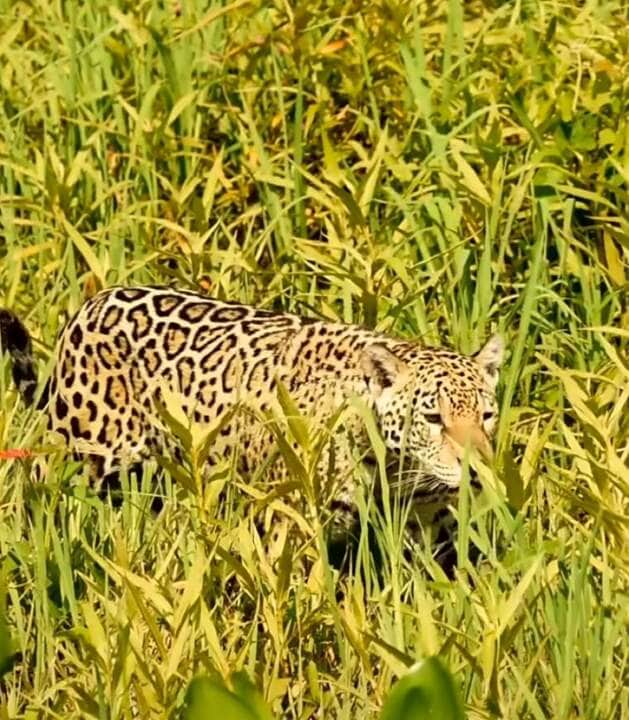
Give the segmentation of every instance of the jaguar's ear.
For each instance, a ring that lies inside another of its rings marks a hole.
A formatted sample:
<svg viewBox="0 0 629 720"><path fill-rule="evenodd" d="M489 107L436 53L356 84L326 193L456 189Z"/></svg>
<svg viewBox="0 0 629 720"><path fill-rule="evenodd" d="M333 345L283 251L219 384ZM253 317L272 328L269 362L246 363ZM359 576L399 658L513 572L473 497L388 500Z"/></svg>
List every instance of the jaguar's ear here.
<svg viewBox="0 0 629 720"><path fill-rule="evenodd" d="M498 380L499 370L502 364L504 357L504 342L501 336L494 334L486 344L474 357L474 358L483 371L491 387L495 387Z"/></svg>
<svg viewBox="0 0 629 720"><path fill-rule="evenodd" d="M385 390L401 383L408 375L408 366L393 353L380 343L375 343L364 348L360 361L367 383L375 398L379 397Z"/></svg>

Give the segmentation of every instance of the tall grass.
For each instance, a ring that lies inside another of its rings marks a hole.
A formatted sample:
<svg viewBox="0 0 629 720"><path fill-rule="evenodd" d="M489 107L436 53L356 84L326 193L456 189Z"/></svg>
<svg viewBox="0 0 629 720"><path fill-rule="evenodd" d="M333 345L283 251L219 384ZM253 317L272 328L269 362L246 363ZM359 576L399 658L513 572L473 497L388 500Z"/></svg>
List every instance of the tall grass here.
<svg viewBox="0 0 629 720"><path fill-rule="evenodd" d="M461 494L462 548L479 547L485 558L476 566L461 556L455 581L448 580L425 550L408 555L394 517L378 518L365 496L360 511L373 525L387 560L378 572L365 546L361 570L344 578L332 573L317 534L316 513L300 515L259 476L241 479L230 469L195 492L153 467L124 479L120 507L93 495L82 470L45 446L41 417L22 408L6 371L0 375L0 448L42 448L36 461L0 463L0 597L17 658L0 683L0 718L165 717L179 712L188 683L197 673L247 671L280 718L374 718L395 677L420 657L441 654L460 684L469 717L619 719L629 715L628 550L627 183L627 6L619 0L581 3L535 0L516 2L347 3L173 2L11 2L0 0L1 304L17 310L31 329L44 375L57 332L86 296L103 285L168 282L225 297L369 326L471 353L496 328L504 333L510 349L503 376L496 466L481 497ZM279 516L277 545L265 550L253 521L267 501ZM296 585L290 578L304 553L313 563L310 578ZM307 539L300 548L283 541L295 522ZM149 510L153 493L165 498L160 514Z"/></svg>

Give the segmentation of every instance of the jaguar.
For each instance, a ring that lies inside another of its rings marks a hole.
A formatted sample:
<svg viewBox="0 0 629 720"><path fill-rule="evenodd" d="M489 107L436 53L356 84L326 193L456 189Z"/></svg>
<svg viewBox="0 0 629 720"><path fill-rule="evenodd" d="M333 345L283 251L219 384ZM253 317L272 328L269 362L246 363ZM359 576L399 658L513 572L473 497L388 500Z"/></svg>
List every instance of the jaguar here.
<svg viewBox="0 0 629 720"><path fill-rule="evenodd" d="M202 427L216 427L207 466L235 453L239 472L245 475L266 464L273 475L285 477L289 471L269 419L282 417L287 412L281 396L291 398L292 406L314 428L327 428L340 407L351 405L319 461L318 472L328 485L334 527L345 528L355 512L358 466L372 472L375 462L373 446L360 407L371 413L386 451L388 467L397 465L396 484L410 496L431 499L452 497L461 483L466 447L489 457L497 412L495 391L504 350L501 338L495 335L472 357L364 328L219 300L184 290L143 286L109 288L88 299L61 332L55 351L55 364L38 404L47 409L49 429L60 436L73 452L99 461L101 474L173 449L171 433L163 418L163 406L172 397L189 422ZM27 405L36 400L37 378L29 333L14 313L0 309L1 348L12 356L12 376Z"/></svg>

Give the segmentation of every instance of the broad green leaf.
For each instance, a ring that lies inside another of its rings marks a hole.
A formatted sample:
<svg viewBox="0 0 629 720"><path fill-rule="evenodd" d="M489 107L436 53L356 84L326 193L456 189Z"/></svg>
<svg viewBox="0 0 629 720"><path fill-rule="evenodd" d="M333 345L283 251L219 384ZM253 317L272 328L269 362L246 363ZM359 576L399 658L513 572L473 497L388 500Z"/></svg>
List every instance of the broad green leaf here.
<svg viewBox="0 0 629 720"><path fill-rule="evenodd" d="M234 691L229 690L220 680L203 677L195 678L190 684L186 693L185 706L183 713L183 720L272 720L272 714L257 691L244 674L238 673L232 677Z"/></svg>
<svg viewBox="0 0 629 720"><path fill-rule="evenodd" d="M408 673L397 681L384 705L380 720L464 720L465 716L462 704L452 676L438 657L431 657L411 668Z"/></svg>
<svg viewBox="0 0 629 720"><path fill-rule="evenodd" d="M238 696L240 700L245 702L250 709L255 712L255 717L261 720L274 720L271 712L264 700L256 688L250 680L246 673L241 671L233 674L231 679L234 689L234 693Z"/></svg>

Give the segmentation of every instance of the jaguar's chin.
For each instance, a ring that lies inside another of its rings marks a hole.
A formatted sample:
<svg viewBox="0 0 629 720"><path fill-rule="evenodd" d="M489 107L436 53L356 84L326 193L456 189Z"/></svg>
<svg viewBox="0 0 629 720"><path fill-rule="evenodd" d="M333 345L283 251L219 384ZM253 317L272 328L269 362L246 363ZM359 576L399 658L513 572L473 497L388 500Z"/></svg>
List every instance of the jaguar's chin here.
<svg viewBox="0 0 629 720"><path fill-rule="evenodd" d="M429 467L423 464L417 463L413 464L405 464L402 468L398 465L388 467L388 479L390 489L401 497L428 503L444 500L448 502L458 491L460 480L457 476L445 478L438 475Z"/></svg>
<svg viewBox="0 0 629 720"><path fill-rule="evenodd" d="M406 462L401 463L398 457L390 453L387 459L386 470L387 483L389 490L399 498L421 498L422 494L431 495L446 490L452 492L452 485L435 474L427 465L416 462ZM377 477L377 463L374 457L363 458L364 465L370 469L373 474ZM380 482L376 487L378 494L381 490ZM455 488L459 486L457 481Z"/></svg>

